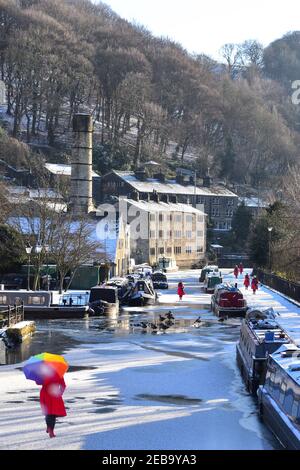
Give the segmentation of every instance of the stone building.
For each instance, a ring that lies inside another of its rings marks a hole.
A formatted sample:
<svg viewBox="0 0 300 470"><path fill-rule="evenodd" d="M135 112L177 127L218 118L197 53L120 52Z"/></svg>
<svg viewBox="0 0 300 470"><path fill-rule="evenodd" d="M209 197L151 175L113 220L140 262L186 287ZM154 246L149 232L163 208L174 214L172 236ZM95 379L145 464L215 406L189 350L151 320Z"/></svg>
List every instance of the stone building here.
<svg viewBox="0 0 300 470"><path fill-rule="evenodd" d="M212 179L209 175L204 178L202 186L199 186L192 173L178 168L177 173L176 180L167 180L162 173L154 174L151 178L147 176L146 171L127 172L119 171L113 171L101 177L100 190L97 203L103 202L113 196L133 197L135 200L138 195L139 200L148 202L153 198L153 194L158 194L161 201L166 202L189 204L194 206L203 204L205 213L207 214L214 231L225 232L230 230L233 215L238 205L238 196L224 186L215 185Z"/></svg>
<svg viewBox="0 0 300 470"><path fill-rule="evenodd" d="M161 264L163 259L166 267L171 266L181 268L190 268L191 266L204 258L206 250L206 222L204 212L189 205L181 203L168 203L160 201L159 198L155 201L150 201L138 200L123 198L120 202L120 207L123 207L122 214L127 213L127 221L130 225L131 229L131 257L135 259L136 264L145 263L152 265Z"/></svg>

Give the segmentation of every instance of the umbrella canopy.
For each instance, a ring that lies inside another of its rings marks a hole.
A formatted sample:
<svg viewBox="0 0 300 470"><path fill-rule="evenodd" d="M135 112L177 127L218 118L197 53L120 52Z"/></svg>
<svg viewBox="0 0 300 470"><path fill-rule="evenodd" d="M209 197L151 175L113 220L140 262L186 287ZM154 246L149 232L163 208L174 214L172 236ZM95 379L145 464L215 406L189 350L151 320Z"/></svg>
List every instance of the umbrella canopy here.
<svg viewBox="0 0 300 470"><path fill-rule="evenodd" d="M51 380L51 379L55 380L56 377L62 378L68 369L68 364L62 356L52 354L48 353L42 353L31 357L25 364L23 368L23 371L27 379L35 381L39 384L42 385L46 379Z"/></svg>

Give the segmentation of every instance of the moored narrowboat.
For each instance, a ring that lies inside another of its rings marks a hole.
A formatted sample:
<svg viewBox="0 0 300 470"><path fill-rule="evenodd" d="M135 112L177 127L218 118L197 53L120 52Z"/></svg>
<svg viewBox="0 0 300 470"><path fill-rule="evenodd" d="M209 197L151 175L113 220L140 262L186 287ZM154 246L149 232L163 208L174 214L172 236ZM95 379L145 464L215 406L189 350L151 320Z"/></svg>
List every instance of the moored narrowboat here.
<svg viewBox="0 0 300 470"><path fill-rule="evenodd" d="M265 383L259 387L258 392L259 410L262 418L266 424L281 443L283 447L289 450L300 450L300 348L294 344L284 345L268 357Z"/></svg>
<svg viewBox="0 0 300 470"><path fill-rule="evenodd" d="M236 287L232 285L228 284L220 284L215 287L214 293L211 298L211 310L219 317L245 317L248 308L247 303L243 296L242 292Z"/></svg>
<svg viewBox="0 0 300 470"><path fill-rule="evenodd" d="M259 386L264 383L268 355L273 353L284 344L294 343L286 331L282 329L275 319L276 315L272 308L264 311L256 310L249 310L241 325L240 338L236 348L236 355L239 368L244 381L249 392L255 395Z"/></svg>

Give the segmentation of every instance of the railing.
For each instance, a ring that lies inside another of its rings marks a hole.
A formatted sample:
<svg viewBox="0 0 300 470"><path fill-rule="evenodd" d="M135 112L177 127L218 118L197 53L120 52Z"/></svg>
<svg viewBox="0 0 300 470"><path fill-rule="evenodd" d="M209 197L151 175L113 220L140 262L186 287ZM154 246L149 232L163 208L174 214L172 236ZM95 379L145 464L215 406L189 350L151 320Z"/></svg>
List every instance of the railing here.
<svg viewBox="0 0 300 470"><path fill-rule="evenodd" d="M289 281L274 274L267 273L259 269L255 269L255 274L257 274L258 278L261 283L266 285L283 294L290 298L299 302L300 300L300 284Z"/></svg>
<svg viewBox="0 0 300 470"><path fill-rule="evenodd" d="M5 327L11 327L20 322L24 321L24 305L23 303L19 305L9 306L8 305L7 310L4 310L0 311L0 325L2 328Z"/></svg>

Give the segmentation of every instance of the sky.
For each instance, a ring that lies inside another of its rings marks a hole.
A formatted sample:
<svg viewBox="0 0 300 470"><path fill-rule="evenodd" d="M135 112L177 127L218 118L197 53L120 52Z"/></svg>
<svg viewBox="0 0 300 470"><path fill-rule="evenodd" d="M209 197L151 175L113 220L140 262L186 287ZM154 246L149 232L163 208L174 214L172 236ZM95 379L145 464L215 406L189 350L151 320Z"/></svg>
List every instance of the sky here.
<svg viewBox="0 0 300 470"><path fill-rule="evenodd" d="M256 39L265 46L274 40L293 30L299 30L300 4L299 0L272 1L268 0L176 0L106 0L102 2L110 6L120 16L130 21L134 21L144 26L156 36L164 36L172 39L179 43L191 53L204 53L220 60L219 49L226 43L241 43L248 39ZM98 4L98 0L93 1Z"/></svg>

